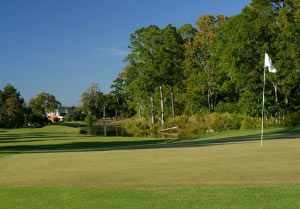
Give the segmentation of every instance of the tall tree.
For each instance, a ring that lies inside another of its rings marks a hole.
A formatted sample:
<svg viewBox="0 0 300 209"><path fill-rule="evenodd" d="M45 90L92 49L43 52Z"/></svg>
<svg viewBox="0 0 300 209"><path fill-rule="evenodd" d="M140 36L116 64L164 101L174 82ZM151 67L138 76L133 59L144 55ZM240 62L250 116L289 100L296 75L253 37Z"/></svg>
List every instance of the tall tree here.
<svg viewBox="0 0 300 209"><path fill-rule="evenodd" d="M200 108L204 106L208 107L212 112L215 108L217 103L217 92L218 88L216 86L216 68L211 61L212 53L213 49L212 44L215 39L217 32L218 27L224 23L225 19L222 15L216 17L212 15L203 15L197 20L196 24L198 27L198 32L195 33L195 37L193 39L189 39L184 45L185 49L185 72L186 78L185 82L187 90L186 98L187 100L187 108L190 108L192 112L199 110Z"/></svg>
<svg viewBox="0 0 300 209"><path fill-rule="evenodd" d="M29 107L36 113L46 116L46 114L53 111L61 106L61 102L57 101L54 95L44 92L43 92L39 94L34 98L30 99L29 103Z"/></svg>
<svg viewBox="0 0 300 209"><path fill-rule="evenodd" d="M2 92L0 89L0 127L9 127L7 128L16 127L20 127L24 125L25 117L24 119L25 108L25 104L24 100L21 96L20 92L18 92L16 88L10 84L7 84Z"/></svg>
<svg viewBox="0 0 300 209"><path fill-rule="evenodd" d="M138 76L130 85L145 93L145 95L149 95L151 103L151 120L153 124L155 122L154 97L154 93L159 84L158 75L159 67L161 60L159 56L160 45L162 41L161 31L158 27L154 25L150 25L149 27L136 30L131 36L131 43L129 47L131 49L131 53L128 56L125 61L129 61L131 68L135 70ZM164 122L163 110L161 119L163 123Z"/></svg>
<svg viewBox="0 0 300 209"><path fill-rule="evenodd" d="M95 118L99 119L104 116L103 115L104 101L104 96L102 92L101 92L98 84L92 83L86 91L82 93L81 98L81 102L82 108L85 114L89 116L91 118Z"/></svg>
<svg viewBox="0 0 300 209"><path fill-rule="evenodd" d="M294 35L299 33L299 24L295 22L297 10L292 1L269 1L253 0L250 5L245 8L242 13L231 18L220 28L215 55L218 61L218 65L228 79L226 79L223 86L230 86L235 92L235 96L231 97L239 101L241 107L244 113L254 116L260 115L261 93L263 76L263 57L265 52L269 53L278 69L278 73L274 75L268 75L266 88L267 102L267 114L271 115L275 115L280 111L295 111L295 107L299 106L294 98L298 91L298 75L299 37ZM229 95L233 95L229 90L228 88Z"/></svg>

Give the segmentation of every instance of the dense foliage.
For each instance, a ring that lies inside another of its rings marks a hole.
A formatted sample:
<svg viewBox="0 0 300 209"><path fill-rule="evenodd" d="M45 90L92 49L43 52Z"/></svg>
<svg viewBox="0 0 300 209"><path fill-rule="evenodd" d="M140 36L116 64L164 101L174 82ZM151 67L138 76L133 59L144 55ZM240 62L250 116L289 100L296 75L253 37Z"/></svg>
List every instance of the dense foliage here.
<svg viewBox="0 0 300 209"><path fill-rule="evenodd" d="M259 126L258 119L261 115L264 62L264 53L269 54L278 70L276 74L267 73L266 80L266 97L265 106L266 120L270 123L285 125L295 125L299 122L300 96L300 5L298 0L254 0L244 8L241 14L232 17L214 16L209 14L201 16L196 22L196 27L190 24L186 24L179 28L171 25L161 28L155 25L139 28L130 35L129 55L125 58L126 66L112 84L110 93L104 94L99 88L97 84L93 84L82 94L79 107L74 109L75 115L67 120L86 120L89 124L94 120L104 118L129 118L135 116L141 120L152 123L151 127L173 123L178 117L189 118L186 122L191 121L200 114L206 119L197 127L212 128L219 130L251 127L255 128ZM60 106L53 95L42 93L31 99L27 107L20 93L12 86L8 84L0 94L0 127L20 127L28 121L44 121L47 112L51 111ZM212 121L212 117L219 123L216 128L208 126L206 121ZM229 120L236 124L227 125Z"/></svg>
<svg viewBox="0 0 300 209"><path fill-rule="evenodd" d="M122 81L122 95L126 95L124 104L133 109L139 118L144 118L153 123L159 122L163 124L168 119L183 115L194 115L198 113L232 113L253 118L259 117L261 113L264 61L264 53L266 52L270 55L278 70L276 74L267 73L266 88L266 117L276 123L280 123L299 111L300 101L300 4L298 0L253 0L248 6L244 8L241 14L227 18L221 15L217 16L209 15L202 16L196 21L197 28L187 24L178 29L172 25L162 28L152 25L138 29L130 37L131 42L129 48L131 52L126 58L127 65L117 79Z"/></svg>
<svg viewBox="0 0 300 209"><path fill-rule="evenodd" d="M43 92L39 94L34 98L31 99L28 105L26 104L19 91L11 84L7 84L2 91L0 89L0 128L13 128L31 126L39 126L44 125L49 123L47 116L47 112L48 113L54 110L60 106L60 102L56 100L55 96L48 93Z"/></svg>
<svg viewBox="0 0 300 209"><path fill-rule="evenodd" d="M25 107L25 103L23 98L21 96L20 92L18 92L16 88L10 84L8 84L3 90L2 92L0 89L0 127L8 128L13 127L18 127L22 126L25 122L26 115L27 111Z"/></svg>

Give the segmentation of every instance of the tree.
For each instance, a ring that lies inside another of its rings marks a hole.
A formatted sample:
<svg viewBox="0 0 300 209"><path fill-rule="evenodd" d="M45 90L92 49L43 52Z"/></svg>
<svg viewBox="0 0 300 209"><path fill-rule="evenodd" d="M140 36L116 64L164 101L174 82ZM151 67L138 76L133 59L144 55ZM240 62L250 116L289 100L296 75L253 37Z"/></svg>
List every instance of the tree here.
<svg viewBox="0 0 300 209"><path fill-rule="evenodd" d="M61 102L57 101L54 95L44 92L43 92L39 94L34 98L30 99L29 103L29 107L32 108L33 112L36 113L46 116L46 114L53 111L61 106Z"/></svg>
<svg viewBox="0 0 300 209"><path fill-rule="evenodd" d="M131 117L134 113L132 112L134 112L129 106L127 100L129 96L126 91L126 81L123 75L124 74L120 74L113 82L112 86L111 84L112 92L111 90L112 98L111 104L115 112L114 117L117 118L119 114L122 118L122 116Z"/></svg>
<svg viewBox="0 0 300 209"><path fill-rule="evenodd" d="M10 84L7 84L3 91L0 90L0 127L5 127L9 128L14 127L20 127L24 125L25 117L24 119L25 108L25 104L24 100L21 96L20 92L18 92L16 88Z"/></svg>
<svg viewBox="0 0 300 209"><path fill-rule="evenodd" d="M81 97L81 101L82 109L85 114L91 118L95 118L100 119L103 115L104 99L103 93L100 91L99 86L98 84L92 83L88 89L84 92L82 93Z"/></svg>
<svg viewBox="0 0 300 209"><path fill-rule="evenodd" d="M216 17L212 15L204 15L198 18L196 23L198 27L198 31L192 39L188 39L184 44L185 52L185 75L186 77L185 82L187 91L186 94L186 99L187 107L191 112L195 112L201 108L206 107L213 111L217 104L218 93L218 89L216 79L217 78L216 67L213 63L211 58L213 54L213 43L215 40L217 33L217 29L223 24L225 20L224 16L220 15Z"/></svg>
<svg viewBox="0 0 300 209"><path fill-rule="evenodd" d="M250 5L245 8L242 13L229 19L219 31L214 55L218 63L215 63L223 72L226 76L222 84L223 87L227 87L227 96L232 98L240 104L242 112L249 115L254 116L260 115L261 97L263 77L263 57L265 52L269 53L279 70L276 74L267 76L266 95L266 111L267 115L278 115L279 112L284 112L295 111L299 109L299 84L299 35L299 23L297 20L297 10L295 1L270 1L253 0Z"/></svg>
<svg viewBox="0 0 300 209"><path fill-rule="evenodd" d="M131 53L127 57L125 60L130 62L130 67L135 70L138 77L131 82L131 86L132 86L138 89L146 95L150 97L151 105L151 120L153 124L155 121L154 99L154 95L155 89L159 86L158 77L158 72L161 59L159 52L160 48L160 44L162 41L161 31L158 27L154 25L150 25L149 27L136 30L131 36L131 43L129 47L131 49ZM164 115L162 110L162 124L164 121Z"/></svg>
<svg viewBox="0 0 300 209"><path fill-rule="evenodd" d="M196 33L198 32L197 29L190 24L186 24L182 26L178 29L178 32L181 36L184 41L189 41L194 38Z"/></svg>

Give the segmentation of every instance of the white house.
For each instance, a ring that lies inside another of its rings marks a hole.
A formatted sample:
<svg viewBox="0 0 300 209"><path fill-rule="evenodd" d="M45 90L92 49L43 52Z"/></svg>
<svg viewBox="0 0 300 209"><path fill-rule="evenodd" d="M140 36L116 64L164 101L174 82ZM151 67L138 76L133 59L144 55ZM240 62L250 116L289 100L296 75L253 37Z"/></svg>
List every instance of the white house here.
<svg viewBox="0 0 300 209"><path fill-rule="evenodd" d="M54 118L58 118L60 122L61 121L64 121L64 116L67 115L73 116L74 115L74 111L69 108L59 108L55 110L55 111L47 113L47 116L49 120L54 121Z"/></svg>

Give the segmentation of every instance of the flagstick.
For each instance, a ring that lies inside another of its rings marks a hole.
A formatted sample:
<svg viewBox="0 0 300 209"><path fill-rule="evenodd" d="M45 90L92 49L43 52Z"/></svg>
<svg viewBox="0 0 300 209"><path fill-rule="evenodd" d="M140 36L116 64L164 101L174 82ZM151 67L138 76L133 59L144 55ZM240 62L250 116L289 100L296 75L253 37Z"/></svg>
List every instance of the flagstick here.
<svg viewBox="0 0 300 209"><path fill-rule="evenodd" d="M261 137L261 149L263 146L263 142L264 126L264 108L265 94L264 96L265 92L265 87L266 73L266 69L264 66L264 78L263 91L263 95L262 110L262 122Z"/></svg>

